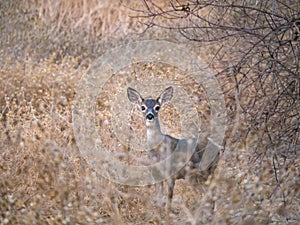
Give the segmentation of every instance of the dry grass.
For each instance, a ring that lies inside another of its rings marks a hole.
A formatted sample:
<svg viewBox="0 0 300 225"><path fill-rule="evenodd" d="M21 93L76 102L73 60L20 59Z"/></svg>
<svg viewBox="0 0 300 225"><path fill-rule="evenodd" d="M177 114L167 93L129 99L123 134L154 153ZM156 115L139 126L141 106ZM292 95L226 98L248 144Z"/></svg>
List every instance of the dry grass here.
<svg viewBox="0 0 300 225"><path fill-rule="evenodd" d="M166 223L164 211L151 200L155 195L153 187L128 187L115 184L97 174L81 155L76 144L72 127L72 110L76 86L92 60L105 50L122 40L130 30L138 30L140 25L128 17L128 9L119 6L119 1L59 1L41 1L4 1L0 2L1 20L0 85L0 196L0 224L161 224ZM261 162L255 161L251 147L258 137L254 134L242 143L233 143L226 148L214 176L205 184L193 186L186 181L178 181L176 185L171 224L299 224L300 168L300 159L295 157L293 164L285 164L278 159L275 169L273 157L267 157ZM146 64L127 69L132 76L117 76L106 84L103 94L99 96L97 113L103 115L97 121L99 136L108 143L106 147L113 152L116 138L109 135L113 126L106 123L110 119L112 95L122 93L127 84L138 77L143 78L158 71L159 78L180 75L180 71L165 66ZM170 133L177 135L176 115L171 108L166 108L162 118L168 122L166 126ZM186 91L198 98L204 97L201 89L196 91L190 81L186 82ZM204 128L209 108L203 100L197 109L201 114ZM131 123L134 127L133 137L143 131L138 119L132 118Z"/></svg>

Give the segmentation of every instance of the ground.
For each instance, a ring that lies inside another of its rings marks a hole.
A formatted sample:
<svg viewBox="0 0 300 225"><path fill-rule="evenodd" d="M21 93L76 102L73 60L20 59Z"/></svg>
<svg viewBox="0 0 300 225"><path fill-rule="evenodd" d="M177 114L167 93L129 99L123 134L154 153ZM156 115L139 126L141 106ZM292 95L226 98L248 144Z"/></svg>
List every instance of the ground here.
<svg viewBox="0 0 300 225"><path fill-rule="evenodd" d="M77 144L73 128L73 113L77 88L82 78L100 55L128 38L130 31L133 38L142 25L129 16L133 11L116 1L89 1L62 1L54 5L49 1L34 4L24 0L21 5L16 1L0 2L1 19L0 86L0 148L0 224L191 224L298 224L300 220L299 215L299 187L300 161L298 156L289 164L268 154L258 160L252 147L258 139L254 132L244 135L246 125L241 122L234 125L228 124L225 143L222 147L220 160L216 169L206 182L193 184L188 180L176 180L172 211L168 222L165 209L153 201L156 195L154 186L134 187L126 186L112 182L96 170L82 154ZM102 143L108 151L118 153L121 160L127 163L139 163L134 159L127 158L129 146L121 147L114 132L118 128L131 127L131 142L140 147L144 144L145 132L142 120L137 109L132 107L124 96L127 86L137 80L150 79L159 84L159 79L175 80L175 90L182 88L197 102L196 110L199 115L199 129L203 130L209 124L210 108L204 89L191 79L181 79L185 74L176 68L162 63L144 62L146 63L134 63L113 76L105 84L97 99L95 111L95 121L97 134ZM171 103L162 111L161 118L165 131L175 136L180 137L178 118L180 113ZM132 110L129 120L113 121L117 95L123 102L117 105ZM219 82L229 85L230 79L221 78ZM159 29L158 34L149 34L148 38L162 33ZM144 90L151 93L151 87Z"/></svg>

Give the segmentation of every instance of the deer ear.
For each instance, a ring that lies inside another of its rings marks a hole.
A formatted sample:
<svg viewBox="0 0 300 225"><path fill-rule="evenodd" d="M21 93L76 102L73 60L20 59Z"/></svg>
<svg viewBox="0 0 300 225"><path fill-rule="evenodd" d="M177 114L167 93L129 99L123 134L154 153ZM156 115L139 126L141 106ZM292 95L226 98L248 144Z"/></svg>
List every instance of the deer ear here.
<svg viewBox="0 0 300 225"><path fill-rule="evenodd" d="M171 100L171 99L173 96L173 87L171 86L169 87L163 91L157 100L158 101L160 105L162 105L166 103Z"/></svg>
<svg viewBox="0 0 300 225"><path fill-rule="evenodd" d="M140 105L142 103L143 99L141 96L135 89L128 87L127 91L128 99L132 102L138 105Z"/></svg>

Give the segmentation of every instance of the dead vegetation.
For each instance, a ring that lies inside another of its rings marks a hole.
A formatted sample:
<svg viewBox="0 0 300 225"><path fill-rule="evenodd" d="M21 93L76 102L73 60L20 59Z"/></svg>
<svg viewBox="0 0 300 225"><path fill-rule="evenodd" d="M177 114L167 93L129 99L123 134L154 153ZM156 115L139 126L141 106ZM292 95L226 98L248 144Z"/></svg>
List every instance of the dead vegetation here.
<svg viewBox="0 0 300 225"><path fill-rule="evenodd" d="M105 1L53 1L13 0L0 2L1 38L0 67L0 224L162 224L166 222L164 212L152 201L155 187L127 187L113 183L96 173L79 152L74 136L72 124L72 112L76 87L84 73L96 57L128 36L144 29L140 21L145 24L150 15L145 18L127 17L135 14L130 8L139 9L143 4L133 2ZM206 184L194 186L185 181L179 181L175 188L172 224L299 224L300 168L299 149L299 42L293 29L299 29L298 20L292 20L276 30L282 35L281 44L272 49L262 45L247 57L237 58L254 44L243 45L241 33L228 40L214 40L215 44L201 45L202 55L218 74L219 82L223 85L229 117L225 149L214 175ZM133 79L151 76L167 79L171 76L180 76L181 72L164 65L145 63L128 68L122 71L133 75L125 77L119 73L107 83L97 102L97 131L108 149L115 152L117 148L116 138L110 132L114 127L122 127L122 124L110 124L113 94L120 94ZM167 109L163 112L161 121L168 121L167 130L177 136L176 110ZM209 120L209 106L202 100L197 108L204 129ZM187 92L197 99L205 96L201 87L196 90L190 81L184 81ZM135 124L133 138L143 129L137 115L130 122ZM180 10L175 8L176 16L193 9L191 4L182 3ZM201 37L193 30L182 30L186 36ZM299 13L299 3L289 7ZM264 58L257 58L258 53L263 50ZM172 26L166 15L161 21L168 21L167 25ZM251 19L256 11L251 11L248 15ZM157 33L164 33L163 29L159 29ZM122 154L129 149L124 148Z"/></svg>

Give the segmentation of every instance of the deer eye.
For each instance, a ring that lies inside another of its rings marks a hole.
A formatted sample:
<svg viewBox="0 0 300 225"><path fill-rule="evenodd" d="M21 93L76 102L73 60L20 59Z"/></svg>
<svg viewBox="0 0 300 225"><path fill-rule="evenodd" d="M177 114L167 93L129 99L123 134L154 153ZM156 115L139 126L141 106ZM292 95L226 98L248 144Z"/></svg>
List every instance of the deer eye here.
<svg viewBox="0 0 300 225"><path fill-rule="evenodd" d="M155 106L154 110L155 109L157 111L161 110L160 109L160 106Z"/></svg>
<svg viewBox="0 0 300 225"><path fill-rule="evenodd" d="M145 106L141 106L141 110L144 111L146 110L146 107Z"/></svg>

